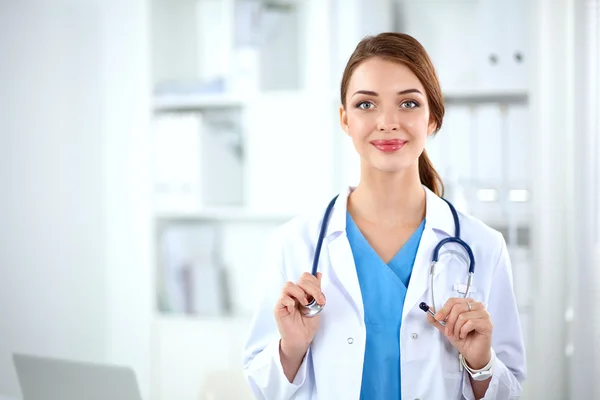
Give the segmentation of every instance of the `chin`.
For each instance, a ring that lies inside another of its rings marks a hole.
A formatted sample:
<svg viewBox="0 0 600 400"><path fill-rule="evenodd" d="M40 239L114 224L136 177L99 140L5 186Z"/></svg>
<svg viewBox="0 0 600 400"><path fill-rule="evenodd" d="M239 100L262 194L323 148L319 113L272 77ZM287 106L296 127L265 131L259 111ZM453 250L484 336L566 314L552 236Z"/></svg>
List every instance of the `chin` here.
<svg viewBox="0 0 600 400"><path fill-rule="evenodd" d="M376 170L383 172L390 173L401 172L408 169L412 163L405 160L378 160L371 164Z"/></svg>

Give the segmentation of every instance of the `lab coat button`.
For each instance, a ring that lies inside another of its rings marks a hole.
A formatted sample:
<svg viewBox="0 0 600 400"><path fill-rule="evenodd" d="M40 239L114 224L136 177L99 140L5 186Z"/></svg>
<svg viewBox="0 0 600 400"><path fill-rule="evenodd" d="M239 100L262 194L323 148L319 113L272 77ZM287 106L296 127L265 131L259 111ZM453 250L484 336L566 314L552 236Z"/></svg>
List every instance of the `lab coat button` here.
<svg viewBox="0 0 600 400"><path fill-rule="evenodd" d="M412 333L411 338L412 336L413 341L414 340L418 339L418 334L416 333ZM414 399L417 400L419 399Z"/></svg>
<svg viewBox="0 0 600 400"><path fill-rule="evenodd" d="M348 343L349 344L353 344L354 340L352 337L350 337L347 339Z"/></svg>

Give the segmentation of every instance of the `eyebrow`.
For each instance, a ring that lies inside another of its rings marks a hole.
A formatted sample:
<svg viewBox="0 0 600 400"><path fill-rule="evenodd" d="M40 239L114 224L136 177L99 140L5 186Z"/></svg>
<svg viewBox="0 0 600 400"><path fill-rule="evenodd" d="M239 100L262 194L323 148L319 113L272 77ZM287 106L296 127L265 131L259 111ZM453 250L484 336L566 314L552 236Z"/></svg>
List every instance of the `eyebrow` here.
<svg viewBox="0 0 600 400"><path fill-rule="evenodd" d="M358 94L362 94L372 96L380 96L377 92L365 90L359 90L352 95L354 96ZM422 95L421 91L415 88L411 88L413 89L409 89L397 92L397 95L404 95L410 93L418 93Z"/></svg>

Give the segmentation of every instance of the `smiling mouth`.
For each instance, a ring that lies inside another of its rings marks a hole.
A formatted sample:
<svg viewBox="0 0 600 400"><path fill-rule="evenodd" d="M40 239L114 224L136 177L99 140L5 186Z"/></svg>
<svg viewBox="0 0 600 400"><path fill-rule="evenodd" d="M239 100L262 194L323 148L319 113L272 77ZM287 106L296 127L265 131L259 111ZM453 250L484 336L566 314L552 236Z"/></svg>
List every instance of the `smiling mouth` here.
<svg viewBox="0 0 600 400"><path fill-rule="evenodd" d="M407 142L403 140L397 139L388 139L386 140L374 140L370 142L375 148L382 152L389 153L398 151L404 147Z"/></svg>

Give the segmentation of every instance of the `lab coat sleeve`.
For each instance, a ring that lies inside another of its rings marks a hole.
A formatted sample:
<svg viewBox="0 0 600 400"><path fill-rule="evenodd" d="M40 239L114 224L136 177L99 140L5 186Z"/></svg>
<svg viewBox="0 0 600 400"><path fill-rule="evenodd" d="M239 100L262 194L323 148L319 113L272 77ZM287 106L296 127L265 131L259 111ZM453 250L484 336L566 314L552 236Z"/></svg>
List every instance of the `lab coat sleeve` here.
<svg viewBox="0 0 600 400"><path fill-rule="evenodd" d="M512 271L506 244L501 234L497 232L498 238L498 260L494 269L487 308L493 323L493 332L492 345L497 357L493 369L493 374L489 386L483 399L488 400L511 400L520 398L522 387L522 383L526 376L526 360L520 320L513 288ZM469 400L474 400L469 374L465 370L463 378L463 397Z"/></svg>
<svg viewBox="0 0 600 400"><path fill-rule="evenodd" d="M312 385L309 372L310 360L310 348L305 356L295 379L290 383L285 375L280 361L279 348L280 336L274 316L274 308L281 294L284 285L288 280L284 273L285 269L284 243L285 237L278 228L271 236L266 247L262 268L264 272L260 287L261 292L243 352L243 366L245 375L255 399L276 400L283 400L308 396L302 396L304 392L308 393Z"/></svg>

